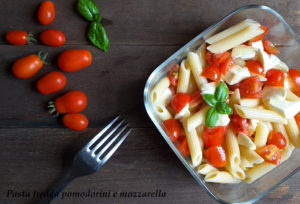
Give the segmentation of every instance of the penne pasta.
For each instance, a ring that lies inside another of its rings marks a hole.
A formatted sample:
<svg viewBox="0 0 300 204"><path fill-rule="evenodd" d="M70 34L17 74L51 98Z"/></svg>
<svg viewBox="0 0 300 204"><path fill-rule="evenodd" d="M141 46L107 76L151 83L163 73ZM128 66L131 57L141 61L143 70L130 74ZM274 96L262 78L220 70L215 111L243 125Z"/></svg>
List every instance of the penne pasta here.
<svg viewBox="0 0 300 204"><path fill-rule="evenodd" d="M291 101L299 101L300 99L297 95L294 94L291 90L287 89L286 88L287 93L286 98L286 100Z"/></svg>
<svg viewBox="0 0 300 204"><path fill-rule="evenodd" d="M159 104L166 107L171 101L172 97L172 93L170 89L168 88L166 88L163 92L162 90L161 96L157 98L156 103L158 106Z"/></svg>
<svg viewBox="0 0 300 204"><path fill-rule="evenodd" d="M215 167L211 165L206 163L207 164L203 164L198 167L197 172L199 174L206 175L211 172L213 171L217 171L217 167L216 169Z"/></svg>
<svg viewBox="0 0 300 204"><path fill-rule="evenodd" d="M198 88L193 76L190 74L190 80L189 81L187 93L191 95L195 93L198 89Z"/></svg>
<svg viewBox="0 0 300 204"><path fill-rule="evenodd" d="M260 104L260 100L258 99L240 99L239 105L240 104L241 106L250 107L255 107L259 105Z"/></svg>
<svg viewBox="0 0 300 204"><path fill-rule="evenodd" d="M242 180L246 179L245 178L245 173L243 169L239 166L233 169L232 169L230 164L228 161L226 165L225 164L225 169L235 178Z"/></svg>
<svg viewBox="0 0 300 204"><path fill-rule="evenodd" d="M200 62L202 66L202 67L206 67L206 43L205 43L203 44L202 44L196 52L198 54Z"/></svg>
<svg viewBox="0 0 300 204"><path fill-rule="evenodd" d="M245 172L248 168L252 168L254 165L248 161L245 157L241 156L241 161L240 166Z"/></svg>
<svg viewBox="0 0 300 204"><path fill-rule="evenodd" d="M276 167L277 166L272 164L265 162L262 163L257 165L250 169L246 172L246 177L245 181L248 183L252 183L253 182L267 173Z"/></svg>
<svg viewBox="0 0 300 204"><path fill-rule="evenodd" d="M229 105L232 107L234 107L234 104L240 104L240 98L241 100L240 96L240 92L239 89L235 89L234 93L230 96L229 101Z"/></svg>
<svg viewBox="0 0 300 204"><path fill-rule="evenodd" d="M293 116L292 118L288 119L288 122L286 126L285 124L286 131L290 141L296 148L300 148L300 142L299 133L299 129L295 120Z"/></svg>
<svg viewBox="0 0 300 204"><path fill-rule="evenodd" d="M187 123L187 127L188 131L190 131L194 128L198 127L200 125L204 122L206 113L210 107L211 106L205 105L207 106L202 107L198 112L194 114L189 118L188 117Z"/></svg>
<svg viewBox="0 0 300 204"><path fill-rule="evenodd" d="M154 106L154 110L157 115L159 116L161 120L167 120L172 118L172 116L169 111L168 111L164 105L160 104L155 104Z"/></svg>
<svg viewBox="0 0 300 204"><path fill-rule="evenodd" d="M228 155L228 160L232 169L236 169L240 164L240 152L237 138L234 132L230 127L226 133L225 138Z"/></svg>
<svg viewBox="0 0 300 204"><path fill-rule="evenodd" d="M259 122L256 128L256 132L254 140L254 142L256 146L256 148L259 148L265 146L267 142L269 132L269 128L264 124L265 123Z"/></svg>
<svg viewBox="0 0 300 204"><path fill-rule="evenodd" d="M168 78L169 77L165 77L161 79L155 86L151 92L151 99L150 99L153 104L157 102L158 101L160 96L162 95L163 91L164 91L170 86L170 82Z"/></svg>
<svg viewBox="0 0 300 204"><path fill-rule="evenodd" d="M239 145L241 145L251 150L255 150L256 148L256 146L249 136L248 136L245 134L241 132L238 135L238 141Z"/></svg>
<svg viewBox="0 0 300 204"><path fill-rule="evenodd" d="M249 149L242 146L240 146L240 148L241 156L247 159L250 163L254 164L258 164L264 162L264 159L260 156L254 151Z"/></svg>
<svg viewBox="0 0 300 204"><path fill-rule="evenodd" d="M202 84L207 83L207 79L205 77L201 76L201 74L203 70L203 68L201 64L199 56L195 53L193 52L189 52L187 55L187 61L189 65L193 75L195 81L198 87L198 89L201 89L202 85Z"/></svg>
<svg viewBox="0 0 300 204"><path fill-rule="evenodd" d="M186 93L188 92L188 88L190 79L190 70L187 66L186 68L186 60L183 60L181 63L181 65L179 71L179 78L177 88L177 93Z"/></svg>
<svg viewBox="0 0 300 204"><path fill-rule="evenodd" d="M206 182L221 183L226 184L235 183L239 183L242 181L240 180L235 178L229 173L225 171L212 171L206 175L204 179Z"/></svg>

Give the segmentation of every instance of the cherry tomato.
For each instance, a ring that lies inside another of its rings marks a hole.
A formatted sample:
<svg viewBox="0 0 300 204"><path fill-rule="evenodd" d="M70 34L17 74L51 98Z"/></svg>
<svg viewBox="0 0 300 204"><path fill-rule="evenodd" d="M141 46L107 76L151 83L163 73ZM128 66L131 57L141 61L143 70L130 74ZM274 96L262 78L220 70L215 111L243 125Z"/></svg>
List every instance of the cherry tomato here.
<svg viewBox="0 0 300 204"><path fill-rule="evenodd" d="M68 92L62 96L58 97L54 102L54 104L48 103L51 104L47 107L51 110L48 111L52 113L55 111L58 113L78 113L84 110L87 105L87 98L85 94L83 92L79 91L70 91Z"/></svg>
<svg viewBox="0 0 300 204"><path fill-rule="evenodd" d="M220 64L230 57L230 53L228 52L221 53L219 54L215 54L207 50L206 53L206 59L209 65L215 64L219 66Z"/></svg>
<svg viewBox="0 0 300 204"><path fill-rule="evenodd" d="M266 76L267 80L266 84L268 85L275 86L284 87L284 78L285 80L284 74L281 70L275 69L271 69L267 71Z"/></svg>
<svg viewBox="0 0 300 204"><path fill-rule="evenodd" d="M227 161L226 160L226 154L222 146L214 146L209 148L205 150L204 151L204 156L208 161L209 163L218 168L219 167L223 167L225 166Z"/></svg>
<svg viewBox="0 0 300 204"><path fill-rule="evenodd" d="M45 53L39 52L38 55L34 54L21 58L14 62L14 63L12 66L12 71L16 78L24 79L32 77L34 75L43 67L44 61L46 59L47 55L47 53Z"/></svg>
<svg viewBox="0 0 300 204"><path fill-rule="evenodd" d="M245 79L241 82L240 83L239 87L241 96L244 98L250 98L254 99L257 98L261 98L262 94L262 85L263 85L258 76L253 76L246 79Z"/></svg>
<svg viewBox="0 0 300 204"><path fill-rule="evenodd" d="M43 25L48 25L52 23L54 21L55 17L55 7L53 2L51 1L44 1L40 6L38 10L37 17L39 22Z"/></svg>
<svg viewBox="0 0 300 204"><path fill-rule="evenodd" d="M85 130L88 126L88 120L85 115L84 115L80 113L68 113L63 116L62 121L65 127L66 127L73 130L80 131Z"/></svg>
<svg viewBox="0 0 300 204"><path fill-rule="evenodd" d="M276 55L280 54L279 50L274 46L272 42L266 39L263 41L263 46L265 51L269 54L273 54Z"/></svg>
<svg viewBox="0 0 300 204"><path fill-rule="evenodd" d="M186 157L190 155L190 152L186 137L185 136L181 136L178 140L178 143L177 148L184 158L185 157Z"/></svg>
<svg viewBox="0 0 300 204"><path fill-rule="evenodd" d="M299 86L300 84L300 71L296 69L289 69L288 76L289 74L289 76L293 82L295 86Z"/></svg>
<svg viewBox="0 0 300 204"><path fill-rule="evenodd" d="M172 99L171 103L171 107L174 109L176 113L178 113L188 104L190 100L190 96L189 94L181 93L177 93Z"/></svg>
<svg viewBox="0 0 300 204"><path fill-rule="evenodd" d="M229 58L228 58L223 62L220 64L220 70L221 74L223 74L225 76L227 72L231 70L235 65L235 63L232 59L231 57Z"/></svg>
<svg viewBox="0 0 300 204"><path fill-rule="evenodd" d="M17 45L22 45L29 44L36 41L33 37L31 33L28 33L24 31L18 30L11 30L13 31L9 31L6 35L6 39L10 44Z"/></svg>
<svg viewBox="0 0 300 204"><path fill-rule="evenodd" d="M282 135L283 134L277 131L271 131L269 135L267 144L270 145L275 145L280 149L284 149L287 143L286 140L286 138Z"/></svg>
<svg viewBox="0 0 300 204"><path fill-rule="evenodd" d="M295 117L294 117L298 126L300 126L300 111L298 114L297 113Z"/></svg>
<svg viewBox="0 0 300 204"><path fill-rule="evenodd" d="M61 31L52 29L50 29L43 31L40 35L40 39L45 45L52 46L62 46L65 42L65 36Z"/></svg>
<svg viewBox="0 0 300 204"><path fill-rule="evenodd" d="M169 120L165 120L163 123L164 126L166 131L172 142L176 141L180 136L181 132L181 127L179 122L175 119L167 119Z"/></svg>
<svg viewBox="0 0 300 204"><path fill-rule="evenodd" d="M248 125L249 127L248 120L248 119L240 117L237 113L238 112L234 111L231 117L231 121L232 127L236 133L242 132L243 133L247 135L249 135L249 130Z"/></svg>
<svg viewBox="0 0 300 204"><path fill-rule="evenodd" d="M227 126L218 126L211 128L205 126L204 130L202 133L202 137L204 145L209 148L209 147L216 146L221 146L225 134L227 129Z"/></svg>
<svg viewBox="0 0 300 204"><path fill-rule="evenodd" d="M190 108L194 108L204 101L201 94L201 91L197 91L193 93L190 99L189 106Z"/></svg>
<svg viewBox="0 0 300 204"><path fill-rule="evenodd" d="M221 76L219 67L217 65L213 64L214 65L208 65L210 66L206 67L202 73L202 77L203 76L213 81L219 82L218 81L220 80Z"/></svg>
<svg viewBox="0 0 300 204"><path fill-rule="evenodd" d="M170 70L168 75L170 82L172 86L177 87L179 76L178 77L179 73L179 67L181 67L177 64L175 64Z"/></svg>
<svg viewBox="0 0 300 204"><path fill-rule="evenodd" d="M57 92L61 90L65 87L66 83L66 79L65 75L59 72L50 72L41 78L37 83L37 88L40 93L45 95L50 94Z"/></svg>
<svg viewBox="0 0 300 204"><path fill-rule="evenodd" d="M92 61L92 56L89 50L83 49L74 49L72 50L67 50L65 51L59 56L58 61L58 65L60 69L66 72L75 72L87 67L91 65Z"/></svg>
<svg viewBox="0 0 300 204"><path fill-rule="evenodd" d="M264 75L264 70L262 64L261 65L260 61L256 60L250 60L246 61L246 66L250 72L254 73L255 74Z"/></svg>
<svg viewBox="0 0 300 204"><path fill-rule="evenodd" d="M275 145L266 145L256 150L257 153L266 161L275 165L279 165L280 164L281 156L281 152L279 148Z"/></svg>
<svg viewBox="0 0 300 204"><path fill-rule="evenodd" d="M263 31L264 29L264 33L261 34L252 39L251 41L254 42L262 40L264 36L265 36L269 29L268 27L261 25L260 27Z"/></svg>

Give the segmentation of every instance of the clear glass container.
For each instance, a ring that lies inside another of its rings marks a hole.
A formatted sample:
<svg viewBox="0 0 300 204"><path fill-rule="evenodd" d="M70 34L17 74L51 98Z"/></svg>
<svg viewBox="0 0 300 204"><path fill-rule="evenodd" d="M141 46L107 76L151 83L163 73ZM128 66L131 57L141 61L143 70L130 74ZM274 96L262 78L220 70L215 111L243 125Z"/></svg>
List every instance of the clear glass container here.
<svg viewBox="0 0 300 204"><path fill-rule="evenodd" d="M197 174L196 170L190 165L191 161L181 156L181 155L165 133L161 126L162 122L160 118L155 114L150 101L150 92L158 81L167 74L168 70L176 63L178 63L185 58L188 51L195 51L208 37L242 21L247 18L250 18L257 21L266 26L270 29L267 36L280 50L279 58L290 67L300 67L300 41L292 29L278 13L269 7L261 5L248 5L240 8L232 12L219 22L213 25L201 33L176 52L154 70L148 79L145 86L144 93L144 102L147 113L167 143L193 177L208 193L212 197L216 200L223 203L252 203L257 201L297 172L300 167L300 150L295 150L289 159L253 183L249 184L243 182L239 184L223 184L209 183L204 181L202 176Z"/></svg>

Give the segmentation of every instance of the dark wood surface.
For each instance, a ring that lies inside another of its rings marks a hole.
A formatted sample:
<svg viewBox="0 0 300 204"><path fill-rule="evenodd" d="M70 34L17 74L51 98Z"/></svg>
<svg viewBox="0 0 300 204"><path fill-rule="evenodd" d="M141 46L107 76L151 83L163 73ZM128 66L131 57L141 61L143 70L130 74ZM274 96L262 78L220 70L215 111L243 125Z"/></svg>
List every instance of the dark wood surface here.
<svg viewBox="0 0 300 204"><path fill-rule="evenodd" d="M0 204L15 203L25 204L34 202L29 198L15 198L7 197L8 190L23 192L44 191L63 173L77 150L102 128L104 123L117 114L122 112L134 130L117 152L101 170L95 174L77 179L66 188L64 192L106 191L129 192L138 191L149 192L159 190L167 193L165 198L76 198L57 199L52 203L78 203L216 203L192 178L167 145L146 114L144 109L142 96L145 83L152 70L183 45L206 28L219 20L231 11L243 5L258 3L267 5L278 11L292 27L300 35L300 2L296 0L285 1L191 0L112 0L108 1L97 0L111 44L109 51L105 54L89 44L85 36L88 23L75 12L75 0L55 1L57 17L52 25L46 27L39 24L34 16L41 0L22 1L18 0L0 0L0 32L2 37L0 41L0 148ZM71 48L87 48L93 53L93 63L91 67L73 74L67 74L68 84L62 93L42 97L34 88L35 83L41 76L50 71L57 70L56 58L62 51ZM90 127L82 132L74 132L63 127L60 122L45 113L45 104L64 92L73 89L82 90L88 95L89 105L84 112L90 120ZM63 31L67 38L66 45L59 48L52 48L38 44L27 46L10 46L4 40L5 33L13 28L34 32L35 36L46 28L54 28ZM21 80L14 78L10 71L13 61L23 56L37 52L43 50L49 52L48 64L31 79ZM257 203L300 203L300 174L297 173Z"/></svg>

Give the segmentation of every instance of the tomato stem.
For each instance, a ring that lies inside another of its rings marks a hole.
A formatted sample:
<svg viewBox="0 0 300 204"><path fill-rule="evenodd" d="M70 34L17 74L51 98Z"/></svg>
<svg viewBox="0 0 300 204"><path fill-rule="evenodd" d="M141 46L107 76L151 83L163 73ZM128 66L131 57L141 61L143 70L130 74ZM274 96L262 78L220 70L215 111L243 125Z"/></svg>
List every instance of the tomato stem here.
<svg viewBox="0 0 300 204"><path fill-rule="evenodd" d="M42 61L43 63L47 65L46 61L45 60L47 57L48 55L49 54L41 50L38 54L38 56Z"/></svg>
<svg viewBox="0 0 300 204"><path fill-rule="evenodd" d="M37 42L38 41L34 38L32 33L30 32L29 31L27 38L27 44L32 44Z"/></svg>
<svg viewBox="0 0 300 204"><path fill-rule="evenodd" d="M48 104L47 108L49 113L55 117L55 118L59 116L59 114L56 110L55 105L53 101L50 101Z"/></svg>

